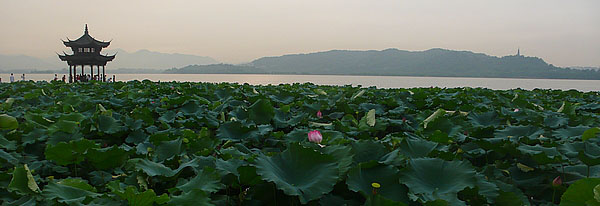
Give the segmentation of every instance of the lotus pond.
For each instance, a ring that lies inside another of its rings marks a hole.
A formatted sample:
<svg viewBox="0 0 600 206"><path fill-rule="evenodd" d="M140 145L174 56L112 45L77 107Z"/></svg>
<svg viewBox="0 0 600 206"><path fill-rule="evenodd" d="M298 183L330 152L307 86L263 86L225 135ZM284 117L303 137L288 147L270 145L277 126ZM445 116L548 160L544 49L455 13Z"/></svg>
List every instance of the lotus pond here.
<svg viewBox="0 0 600 206"><path fill-rule="evenodd" d="M321 86L306 84L256 86L226 83L133 82L71 84L39 82L22 82L0 85L0 201L2 205L512 205L600 205L600 92L546 90L495 90L476 88L449 88L378 89L346 86Z"/></svg>

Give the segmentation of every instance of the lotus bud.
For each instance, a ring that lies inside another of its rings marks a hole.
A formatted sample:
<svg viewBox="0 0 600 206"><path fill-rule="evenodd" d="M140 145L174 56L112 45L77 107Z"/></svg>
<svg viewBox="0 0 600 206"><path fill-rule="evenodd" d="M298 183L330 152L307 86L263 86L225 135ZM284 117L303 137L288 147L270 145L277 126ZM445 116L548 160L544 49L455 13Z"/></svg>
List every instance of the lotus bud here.
<svg viewBox="0 0 600 206"><path fill-rule="evenodd" d="M406 123L407 120L406 117L402 117L402 122L405 123Z"/></svg>
<svg viewBox="0 0 600 206"><path fill-rule="evenodd" d="M316 115L318 118L322 118L322 112L319 110L316 114Z"/></svg>
<svg viewBox="0 0 600 206"><path fill-rule="evenodd" d="M514 112L517 112L521 111L517 108L518 109L514 109Z"/></svg>
<svg viewBox="0 0 600 206"><path fill-rule="evenodd" d="M558 176L552 181L552 185L553 187L557 187L561 185L562 185L562 180L560 176Z"/></svg>
<svg viewBox="0 0 600 206"><path fill-rule="evenodd" d="M310 142L319 143L322 141L322 137L321 133L317 130L313 130L308 133L308 139Z"/></svg>

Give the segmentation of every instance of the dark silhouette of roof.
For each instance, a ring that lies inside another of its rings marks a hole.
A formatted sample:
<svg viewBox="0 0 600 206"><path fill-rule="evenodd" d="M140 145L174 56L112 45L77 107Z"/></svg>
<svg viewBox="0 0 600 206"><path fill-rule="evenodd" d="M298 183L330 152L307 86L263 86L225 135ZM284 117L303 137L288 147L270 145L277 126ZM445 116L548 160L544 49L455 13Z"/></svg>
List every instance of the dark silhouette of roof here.
<svg viewBox="0 0 600 206"><path fill-rule="evenodd" d="M70 65L96 65L105 66L107 62L112 61L116 55L104 55L100 53L101 49L109 46L110 42L99 41L90 36L88 30L87 24L86 23L84 35L74 41L69 40L63 42L65 46L70 47L74 54L66 54L64 51L63 54L57 54L61 61L66 61Z"/></svg>
<svg viewBox="0 0 600 206"><path fill-rule="evenodd" d="M115 57L117 55L89 55L85 56L79 55L71 55L67 54L61 55L59 53L59 57L61 61L74 62L78 62L75 64L86 64L101 65L105 65L107 61L112 61Z"/></svg>
<svg viewBox="0 0 600 206"><path fill-rule="evenodd" d="M69 41L63 41L64 45L68 47L100 47L105 48L109 46L110 45L110 41L106 42L97 40L90 36L88 30L87 23L85 26L85 30L84 35L83 35L79 38L76 40L72 41L68 39L67 40Z"/></svg>

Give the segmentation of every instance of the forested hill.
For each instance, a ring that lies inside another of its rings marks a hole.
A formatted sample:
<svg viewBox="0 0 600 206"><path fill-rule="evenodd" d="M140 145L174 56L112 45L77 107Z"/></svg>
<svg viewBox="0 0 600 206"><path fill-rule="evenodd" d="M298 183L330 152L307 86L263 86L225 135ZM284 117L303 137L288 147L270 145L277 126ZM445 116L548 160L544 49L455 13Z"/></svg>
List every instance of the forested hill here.
<svg viewBox="0 0 600 206"><path fill-rule="evenodd" d="M394 49L388 49L380 51L355 51L335 50L315 53L286 55L277 57L263 57L248 64L267 73L312 74L381 75L428 76L484 77L534 78L596 79L600 79L600 71L581 70L556 67L539 58L514 55L510 56L498 57L467 51L456 51L441 49L434 49L413 52Z"/></svg>

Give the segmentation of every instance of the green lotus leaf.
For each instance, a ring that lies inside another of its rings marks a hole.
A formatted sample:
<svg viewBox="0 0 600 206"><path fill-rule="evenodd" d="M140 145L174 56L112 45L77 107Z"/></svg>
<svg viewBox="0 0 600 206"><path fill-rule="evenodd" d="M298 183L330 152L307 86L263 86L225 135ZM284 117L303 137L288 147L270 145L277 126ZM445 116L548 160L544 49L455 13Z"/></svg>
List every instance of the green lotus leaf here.
<svg viewBox="0 0 600 206"><path fill-rule="evenodd" d="M399 146L400 148L400 153L405 156L412 158L425 157L432 151L437 147L438 143L428 141L420 138L406 137L401 141Z"/></svg>
<svg viewBox="0 0 600 206"><path fill-rule="evenodd" d="M566 166L564 167L565 171L565 174L566 178L565 179L574 181L580 179L588 177L599 178L600 178L600 165L592 166L588 166L584 164L577 164L579 165L571 166Z"/></svg>
<svg viewBox="0 0 600 206"><path fill-rule="evenodd" d="M57 122L51 125L48 129L48 133L51 134L55 133L60 131L61 132L72 134L78 131L79 129L79 123L74 121L68 120L58 120Z"/></svg>
<svg viewBox="0 0 600 206"><path fill-rule="evenodd" d="M65 203L70 205L73 204L75 205L80 204L87 198L92 198L99 197L101 194L93 192L76 187L71 186L67 184L62 184L51 181L48 185L45 186L42 194L46 199L50 200L55 199L61 203Z"/></svg>
<svg viewBox="0 0 600 206"><path fill-rule="evenodd" d="M352 143L352 148L354 155L355 153L354 160L356 163L372 161L372 160L379 161L383 156L387 154L387 151L384 145L378 142L370 140L361 140Z"/></svg>
<svg viewBox="0 0 600 206"><path fill-rule="evenodd" d="M508 206L515 205L515 206L524 205L530 205L528 197L518 188L514 185L505 183L500 181L495 181L494 183L498 186L500 190L497 197L495 199L494 205Z"/></svg>
<svg viewBox="0 0 600 206"><path fill-rule="evenodd" d="M568 118L562 116L566 116L564 114L552 112L547 112L549 113L545 113L544 121L544 125L545 125L551 128L557 128L568 124L569 120Z"/></svg>
<svg viewBox="0 0 600 206"><path fill-rule="evenodd" d="M156 160L160 162L164 161L165 160L170 159L180 154L182 149L182 143L183 139L179 137L179 139L168 141L162 141L156 148Z"/></svg>
<svg viewBox="0 0 600 206"><path fill-rule="evenodd" d="M24 116L27 123L30 123L41 128L45 128L46 129L54 123L56 121L53 121L44 117L42 114L32 113L26 113L25 116Z"/></svg>
<svg viewBox="0 0 600 206"><path fill-rule="evenodd" d="M95 148L99 148L99 146L92 141L85 139L81 139L77 141L73 140L68 142L61 142L55 145L47 145L45 152L46 159L55 161L57 164L62 165L76 164L81 162L85 159L85 155L84 155L87 150Z"/></svg>
<svg viewBox="0 0 600 206"><path fill-rule="evenodd" d="M201 190L195 189L188 192L182 194L178 196L173 196L168 203L169 205L186 206L196 206L200 205L207 206L212 206L214 205L210 202L211 200L207 194Z"/></svg>
<svg viewBox="0 0 600 206"><path fill-rule="evenodd" d="M578 159L582 161L585 164L589 166L599 165L600 163L600 146L594 143L586 142L585 143L582 149L578 153Z"/></svg>
<svg viewBox="0 0 600 206"><path fill-rule="evenodd" d="M248 139L253 139L258 137L256 136L257 132L256 129L244 126L241 122L233 121L231 122L227 122L221 125L217 131L217 137L222 140L231 140L238 141Z"/></svg>
<svg viewBox="0 0 600 206"><path fill-rule="evenodd" d="M355 202L350 201L352 200L347 200L339 196L329 194L319 199L319 204L323 206L330 205L345 205L343 206L352 205L359 205L359 203Z"/></svg>
<svg viewBox="0 0 600 206"><path fill-rule="evenodd" d="M488 112L480 113L470 113L467 117L473 126L480 127L496 127L500 125L500 119L495 111L489 111Z"/></svg>
<svg viewBox="0 0 600 206"><path fill-rule="evenodd" d="M597 137L597 134L600 133L600 128L598 127L593 127L595 128L591 128L585 131L584 132L582 135L582 140L585 141L589 139Z"/></svg>
<svg viewBox="0 0 600 206"><path fill-rule="evenodd" d="M3 104L0 106L2 106L4 110L9 110L12 106L15 101L15 99L13 98L7 98Z"/></svg>
<svg viewBox="0 0 600 206"><path fill-rule="evenodd" d="M160 163L153 162L149 160L145 159L133 159L129 161L135 162L135 168L141 170L145 173L150 176L160 176L171 177L175 175L185 168L188 167L197 167L203 161L202 158L196 158L188 162L183 163L176 169L172 169Z"/></svg>
<svg viewBox="0 0 600 206"><path fill-rule="evenodd" d="M171 110L162 114L158 119L160 121L168 123L172 123L174 122L177 115L176 111Z"/></svg>
<svg viewBox="0 0 600 206"><path fill-rule="evenodd" d="M275 102L277 102L285 104L289 104L294 101L295 98L293 93L281 91L273 95L269 95L269 98Z"/></svg>
<svg viewBox="0 0 600 206"><path fill-rule="evenodd" d="M66 179L63 179L57 182L59 184L81 189L84 190L92 192L97 192L95 188L87 183L86 181L78 178L70 178Z"/></svg>
<svg viewBox="0 0 600 206"><path fill-rule="evenodd" d="M308 116L306 113L302 113L297 115L294 115L290 113L285 113L281 111L276 111L275 115L273 119L273 124L274 124L276 128L281 128L292 127L296 126L300 123Z"/></svg>
<svg viewBox="0 0 600 206"><path fill-rule="evenodd" d="M388 199L381 195L374 195L376 196L371 196L367 198L364 205L367 206L405 206L406 204Z"/></svg>
<svg viewBox="0 0 600 206"><path fill-rule="evenodd" d="M513 138L526 137L531 140L537 139L540 135L544 134L544 130L536 127L534 126L509 126L505 128L506 129L498 130L495 134L495 136L498 137L506 139Z"/></svg>
<svg viewBox="0 0 600 206"><path fill-rule="evenodd" d="M10 151L11 150L16 150L17 148L16 141L10 141L5 138L4 137L0 135L0 148L2 148L6 149Z"/></svg>
<svg viewBox="0 0 600 206"><path fill-rule="evenodd" d="M14 157L11 153L7 153L4 149L0 149L0 158L5 160L13 165L18 165L19 161L18 159Z"/></svg>
<svg viewBox="0 0 600 206"><path fill-rule="evenodd" d="M199 105L195 102L197 101L191 101L185 104L181 107L181 111L185 114L193 114L199 111Z"/></svg>
<svg viewBox="0 0 600 206"><path fill-rule="evenodd" d="M462 161L445 161L440 159L426 158L416 158L409 161L410 167L405 171L401 172L400 183L407 185L411 193L417 196L423 201L432 201L440 199L447 201L451 205L465 205L465 202L459 200L457 196L458 192L468 187L475 188L477 184L476 172L468 162Z"/></svg>
<svg viewBox="0 0 600 206"><path fill-rule="evenodd" d="M0 129L5 130L12 130L18 128L18 122L16 118L6 114L0 114Z"/></svg>
<svg viewBox="0 0 600 206"><path fill-rule="evenodd" d="M380 184L380 188L376 189L376 193L388 199L407 204L409 203L409 199L407 195L408 191L408 188L398 182L399 176L399 170L392 166L369 163L360 163L349 171L346 183L349 189L356 192L359 192L366 197L371 196L374 189L371 183L376 183Z"/></svg>
<svg viewBox="0 0 600 206"><path fill-rule="evenodd" d="M92 184L97 186L102 185L112 180L112 174L104 171L94 171L89 173L90 177L89 179Z"/></svg>
<svg viewBox="0 0 600 206"><path fill-rule="evenodd" d="M570 185L567 189L563 194L561 198L560 206L580 206L589 205L591 206L600 205L600 201L597 201L594 197L594 188L600 184L600 178L584 178L586 179L581 179Z"/></svg>
<svg viewBox="0 0 600 206"><path fill-rule="evenodd" d="M100 149L94 148L88 150L86 154L87 159L95 168L103 170L118 167L122 165L128 158L128 152L123 149L118 147L115 144L114 146L107 148Z"/></svg>
<svg viewBox="0 0 600 206"><path fill-rule="evenodd" d="M15 167L12 176L12 178L8 186L9 191L17 191L24 194L30 194L37 193L41 192L31 172L26 164L24 165Z"/></svg>
<svg viewBox="0 0 600 206"><path fill-rule="evenodd" d="M265 99L259 99L252 105L248 108L249 116L249 118L257 124L269 124L275 113L275 111L270 101Z"/></svg>
<svg viewBox="0 0 600 206"><path fill-rule="evenodd" d="M64 114L58 119L61 120L65 120L69 121L80 122L87 118L83 114L75 112L71 112L73 113Z"/></svg>
<svg viewBox="0 0 600 206"><path fill-rule="evenodd" d="M242 166L249 164L243 160L237 159L230 159L226 161L221 159L217 159L215 163L216 167L216 169L222 171L222 173L227 174L234 174L235 176L239 176L239 173L237 169Z"/></svg>
<svg viewBox="0 0 600 206"><path fill-rule="evenodd" d="M131 132L130 132L128 136L125 140L127 143L138 144L144 142L148 137L148 135L142 130L135 130Z"/></svg>
<svg viewBox="0 0 600 206"><path fill-rule="evenodd" d="M102 115L98 115L98 130L105 133L109 134L113 134L124 130L126 128L123 126L115 120L112 116Z"/></svg>
<svg viewBox="0 0 600 206"><path fill-rule="evenodd" d="M32 196L24 196L20 198L11 202L10 203L7 199L3 204L5 206L37 206L36 197Z"/></svg>
<svg viewBox="0 0 600 206"><path fill-rule="evenodd" d="M579 151L583 151L585 146L584 142L575 142L573 143L568 143L562 144L556 148L561 152L561 153L567 157L572 158L577 158Z"/></svg>
<svg viewBox="0 0 600 206"><path fill-rule="evenodd" d="M220 183L221 176L217 173L212 168L206 167L205 169L200 171L196 176L192 178L188 181L184 183L180 183L175 187L184 192L185 194L194 190L200 190L208 194L216 192L224 187L224 185Z"/></svg>
<svg viewBox="0 0 600 206"><path fill-rule="evenodd" d="M132 116L133 118L143 120L147 125L151 125L154 124L154 120L155 120L150 109L143 107L144 108L136 107L132 112Z"/></svg>
<svg viewBox="0 0 600 206"><path fill-rule="evenodd" d="M47 130L39 128L37 129L35 129L27 134L24 134L21 139L22 146L25 146L29 144L33 144L32 145L39 142L43 142L47 140L48 139ZM0 136L0 145L2 145L3 144L2 139ZM11 146L10 144L6 146ZM9 149L11 148L6 148Z"/></svg>
<svg viewBox="0 0 600 206"><path fill-rule="evenodd" d="M169 196L165 193L159 196L157 196L154 190L150 189L140 193L134 186L127 186L124 191L122 190L112 190L112 192L116 194L123 199L128 200L128 205L133 206L152 206L155 202L158 204L164 204L170 200Z"/></svg>
<svg viewBox="0 0 600 206"><path fill-rule="evenodd" d="M339 172L337 163L333 157L329 155L322 154L314 150L300 146L292 143L288 149L281 153L271 157L262 155L256 161L257 174L261 176L263 180L274 182L278 189L283 190L285 194L299 197L301 203L305 204L309 201L314 200L331 191L337 181Z"/></svg>
<svg viewBox="0 0 600 206"><path fill-rule="evenodd" d="M345 175L345 173L351 168L353 161L352 162L354 155L352 152L352 147L348 146L338 145L332 145L326 147L322 149L323 154L328 154L332 156L337 160L338 164L338 168L340 177L346 176Z"/></svg>
<svg viewBox="0 0 600 206"><path fill-rule="evenodd" d="M523 145L518 146L517 148L521 153L526 154L532 156L534 160L540 164L554 163L561 162L563 158L562 154L558 151L558 149L554 147L552 148L542 147L544 146L538 145L532 146L523 144Z"/></svg>
<svg viewBox="0 0 600 206"><path fill-rule="evenodd" d="M583 126L579 126L575 127L569 127L555 130L552 134L555 137L559 139L566 140L576 138L581 138L585 131L589 130L590 128L591 127Z"/></svg>

